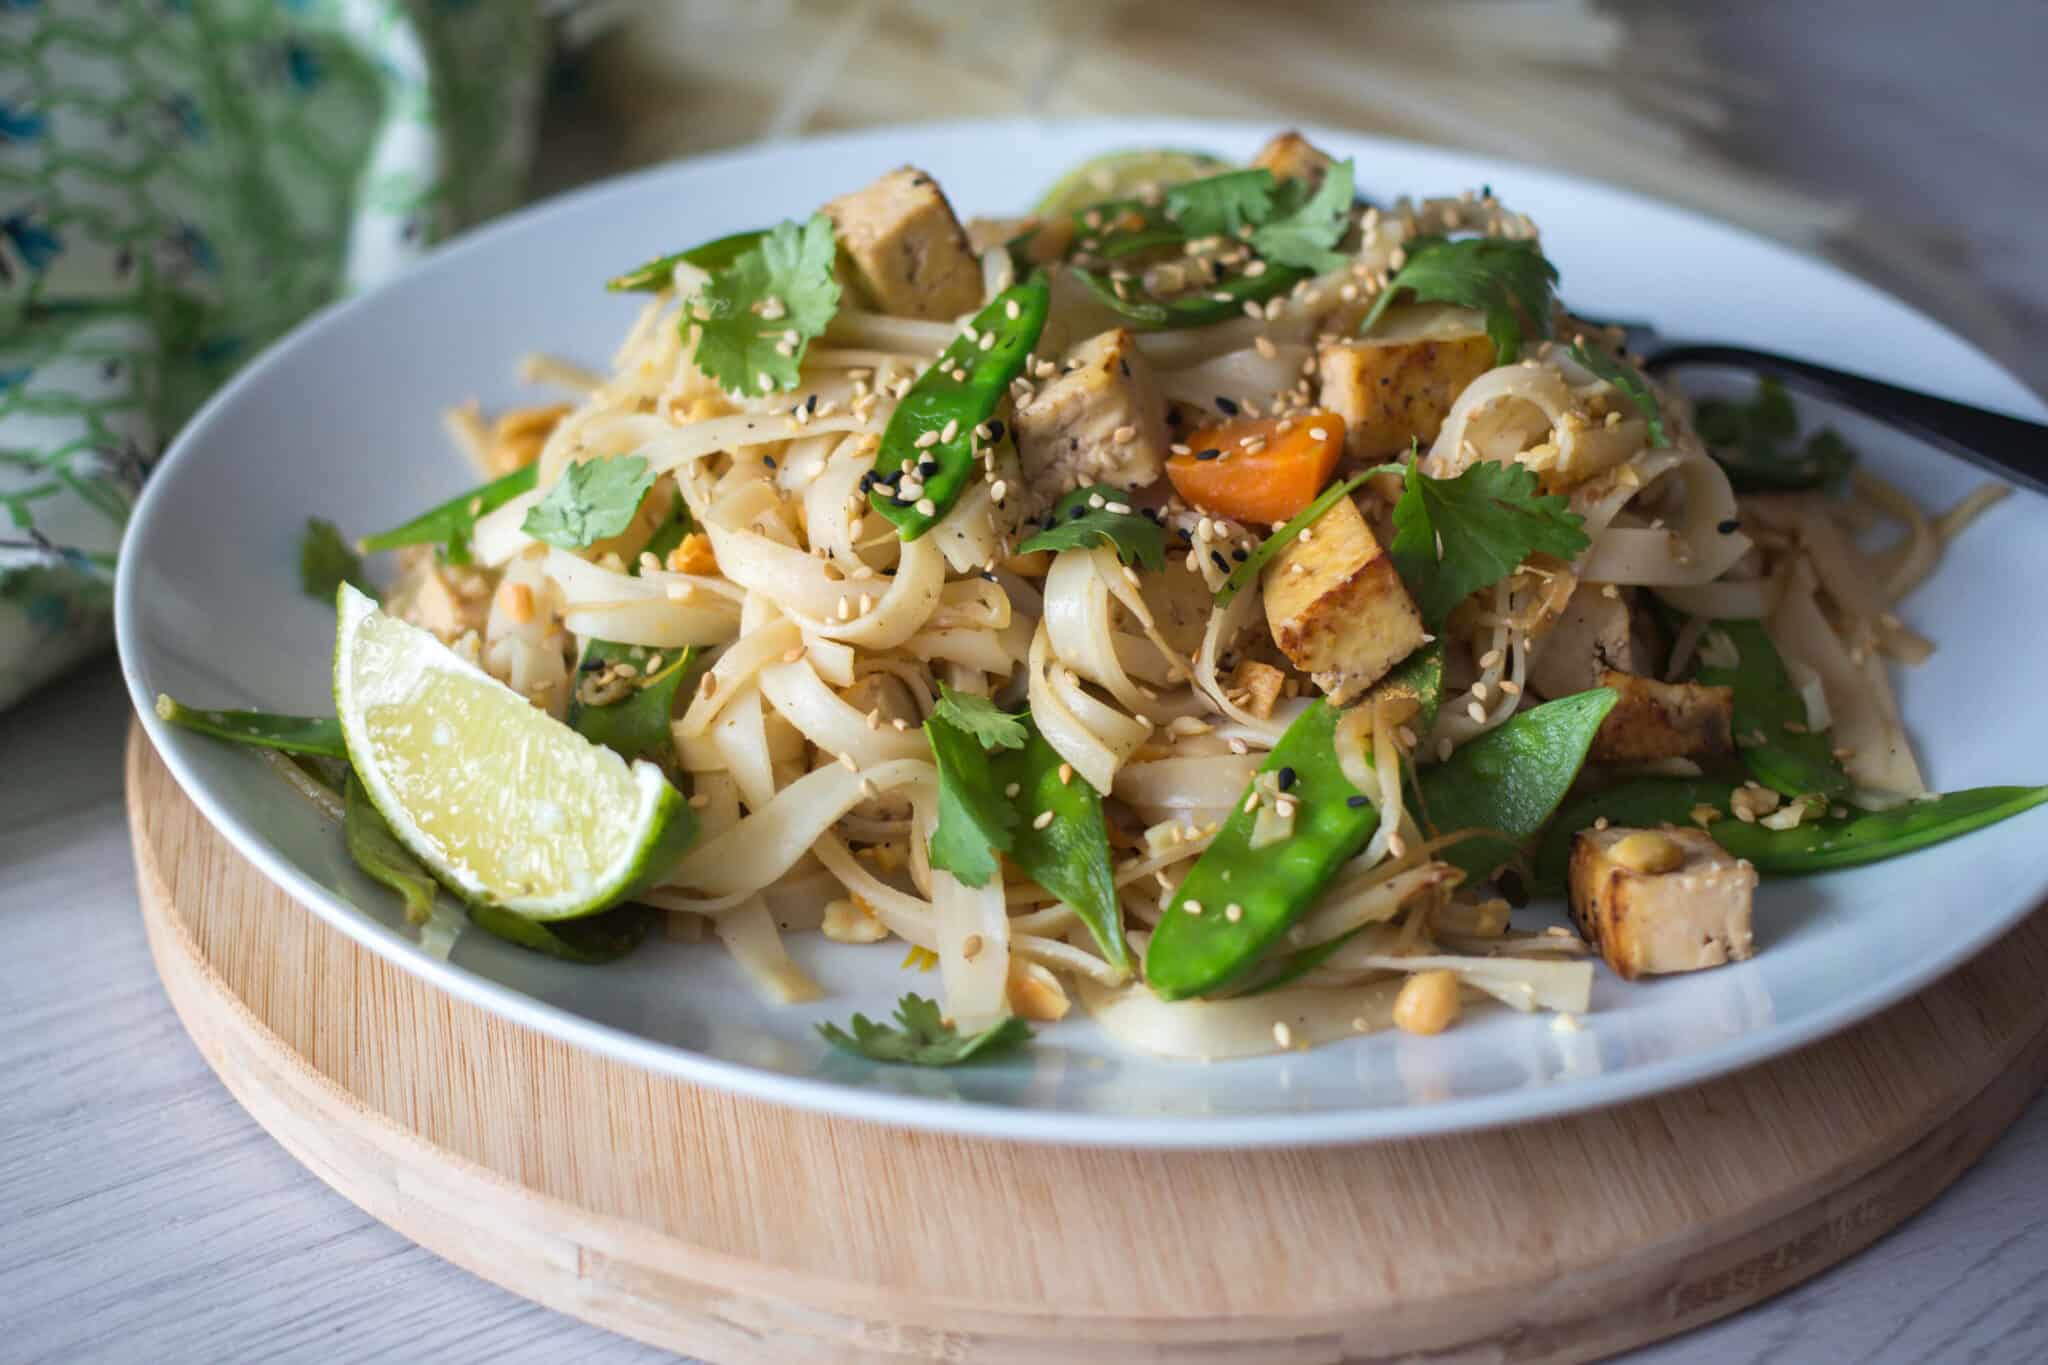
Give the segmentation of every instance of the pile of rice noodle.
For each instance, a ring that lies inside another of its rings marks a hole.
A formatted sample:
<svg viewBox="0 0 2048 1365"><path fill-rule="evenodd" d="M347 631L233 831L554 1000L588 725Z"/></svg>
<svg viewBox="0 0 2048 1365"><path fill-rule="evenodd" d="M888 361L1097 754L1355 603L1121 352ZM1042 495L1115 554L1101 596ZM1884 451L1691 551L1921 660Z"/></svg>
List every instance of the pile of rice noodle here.
<svg viewBox="0 0 2048 1365"><path fill-rule="evenodd" d="M1651 449L1642 418L1554 345L1479 377L1459 396L1425 462L1445 476L1478 459L1522 461L1571 493L1595 543L1576 565L1533 566L1472 602L1447 629L1453 686L1432 734L1417 737L1386 703L1356 709L1345 726L1346 764L1385 814L1370 845L1344 868L1282 947L1340 943L1313 971L1281 989L1210 1002L1164 1003L1110 966L1070 909L1013 870L975 889L928 865L938 777L919 729L940 684L1028 708L1078 777L1110 796L1115 877L1135 951L1273 743L1314 692L1303 681L1267 716L1231 691L1234 660L1265 631L1257 592L1212 606L1219 571L1195 552L1141 577L1105 549L1068 549L1036 564L1009 558L1016 529L977 483L933 532L907 543L869 509L859 487L900 390L956 335L957 326L845 308L808 351L797 390L734 400L694 369L677 314L704 276L684 265L631 327L606 377L539 360L528 371L582 392L539 452L539 488L484 517L474 539L479 564L532 590L537 611L520 623L495 605L475 649L490 671L558 713L567 701L575 635L706 654L710 670L673 730L704 832L666 885L648 894L683 926L708 927L775 1001L815 999L820 990L784 951L783 933L822 929L841 941L900 940L939 968L945 1014L970 1029L1014 1011L1056 1019L1076 995L1106 1030L1134 1047L1165 1055L1219 1058L1382 1028L1405 973L1448 968L1471 995L1520 1009L1585 1010L1591 974L1570 934L1507 934L1502 903L1476 903L1403 805L1400 771L1500 725L1518 709L1530 631L1554 616L1576 583L1644 585L1692 613L1763 619L1797 673L1817 718L1831 718L1857 781L1882 800L1922 789L1882 665L1929 649L1890 612L1984 499L1933 522L1890 487L1864 477L1847 503L1807 494L1737 501L1672 393L1663 396L1675 444ZM1353 328L1412 235L1453 230L1533 237L1528 220L1466 195L1370 213L1351 269L1307 282L1262 317L1138 336L1172 397L1205 403L1221 392L1271 412L1297 384L1319 333ZM536 544L519 526L569 463L640 453L663 478L647 505L666 507L671 482L716 552L717 572L694 575ZM1058 276L1043 356L1115 323L1085 294ZM1873 558L1850 537L1881 516L1904 523L1905 537ZM988 296L1011 283L1008 257L992 250L983 261Z"/></svg>

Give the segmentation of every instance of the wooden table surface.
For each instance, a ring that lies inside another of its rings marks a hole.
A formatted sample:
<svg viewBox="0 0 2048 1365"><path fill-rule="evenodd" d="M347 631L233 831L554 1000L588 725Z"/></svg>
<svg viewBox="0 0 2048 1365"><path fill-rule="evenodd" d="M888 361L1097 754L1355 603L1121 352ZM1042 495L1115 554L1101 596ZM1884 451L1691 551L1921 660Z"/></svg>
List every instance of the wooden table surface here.
<svg viewBox="0 0 2048 1365"><path fill-rule="evenodd" d="M663 1354L529 1304L442 1262L371 1220L304 1171L234 1104L186 1038L157 984L142 935L119 787L127 702L111 661L83 671L0 719L0 1215L0 1361L489 1360L497 1364L656 1361ZM1777 169L1807 174L1830 189L1893 199L1908 218L1957 227L2035 345L2019 366L2040 383L2048 284L2038 253L2048 177L2038 56L2048 38L2048 11L2037 5L1970 7L1960 15L1899 0L1823 0L1786 8L1742 0L1714 20L1727 61L1789 92L1779 119L1741 125L1731 135ZM2041 1099L1977 1168L1917 1219L1853 1260L1759 1309L1637 1354L1646 1365L2048 1360L2048 1099Z"/></svg>

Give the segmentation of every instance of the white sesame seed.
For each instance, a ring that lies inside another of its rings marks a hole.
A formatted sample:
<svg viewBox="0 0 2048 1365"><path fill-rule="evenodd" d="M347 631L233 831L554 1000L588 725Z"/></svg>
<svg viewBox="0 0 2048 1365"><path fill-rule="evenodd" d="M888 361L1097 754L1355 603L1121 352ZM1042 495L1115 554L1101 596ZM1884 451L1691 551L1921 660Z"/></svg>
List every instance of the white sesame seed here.
<svg viewBox="0 0 2048 1365"><path fill-rule="evenodd" d="M1006 799L1015 799L1021 792L1021 785L1015 782L1006 785L1004 792Z"/></svg>
<svg viewBox="0 0 2048 1365"><path fill-rule="evenodd" d="M1273 1026L1272 1031L1275 1042L1283 1049L1291 1048L1293 1044L1293 1037L1292 1030L1285 1021L1276 1021Z"/></svg>
<svg viewBox="0 0 2048 1365"><path fill-rule="evenodd" d="M1240 921L1245 913L1241 904L1232 902L1226 905L1224 913L1226 920L1233 923Z"/></svg>
<svg viewBox="0 0 2048 1365"><path fill-rule="evenodd" d="M851 754L843 752L838 757L839 763L849 771L858 772L858 763Z"/></svg>
<svg viewBox="0 0 2048 1365"><path fill-rule="evenodd" d="M1487 710L1479 701L1475 700L1467 705L1467 714L1474 723L1484 723L1487 718Z"/></svg>
<svg viewBox="0 0 2048 1365"><path fill-rule="evenodd" d="M1033 821L1032 826L1034 830L1043 830L1051 824L1054 818L1054 812L1049 809L1040 813Z"/></svg>

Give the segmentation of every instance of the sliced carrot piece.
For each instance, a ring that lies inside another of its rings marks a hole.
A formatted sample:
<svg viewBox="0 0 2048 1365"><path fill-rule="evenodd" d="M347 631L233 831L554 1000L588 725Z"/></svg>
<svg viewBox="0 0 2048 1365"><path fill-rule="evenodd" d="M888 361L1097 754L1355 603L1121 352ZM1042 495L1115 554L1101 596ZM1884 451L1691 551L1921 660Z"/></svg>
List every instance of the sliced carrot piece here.
<svg viewBox="0 0 2048 1365"><path fill-rule="evenodd" d="M1165 469L1174 488L1187 503L1207 513L1249 523L1273 523L1287 520L1306 507L1329 482L1345 446L1345 422L1337 414L1319 410L1287 419L1238 419L1195 432L1186 441L1190 454L1170 457Z"/></svg>

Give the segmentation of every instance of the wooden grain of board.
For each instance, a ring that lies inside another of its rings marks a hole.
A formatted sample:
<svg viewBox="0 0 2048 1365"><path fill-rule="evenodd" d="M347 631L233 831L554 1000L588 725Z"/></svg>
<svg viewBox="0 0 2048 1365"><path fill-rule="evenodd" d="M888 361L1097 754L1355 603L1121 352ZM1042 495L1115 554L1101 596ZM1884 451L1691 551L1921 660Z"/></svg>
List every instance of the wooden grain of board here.
<svg viewBox="0 0 2048 1365"><path fill-rule="evenodd" d="M350 942L270 886L204 822L137 729L129 739L128 799L145 923L165 990L206 1058L249 1112L322 1179L378 1218L454 1262L536 1301L651 1343L718 1361L1258 1362L1585 1360L1669 1335L1764 1299L1851 1254L1924 1205L1991 1144L2048 1076L2048 910L1936 986L1858 1028L1773 1063L1681 1093L1558 1122L1413 1142L1293 1151L1180 1153L1052 1148L962 1139L829 1119L687 1085L579 1051L449 998Z"/></svg>

